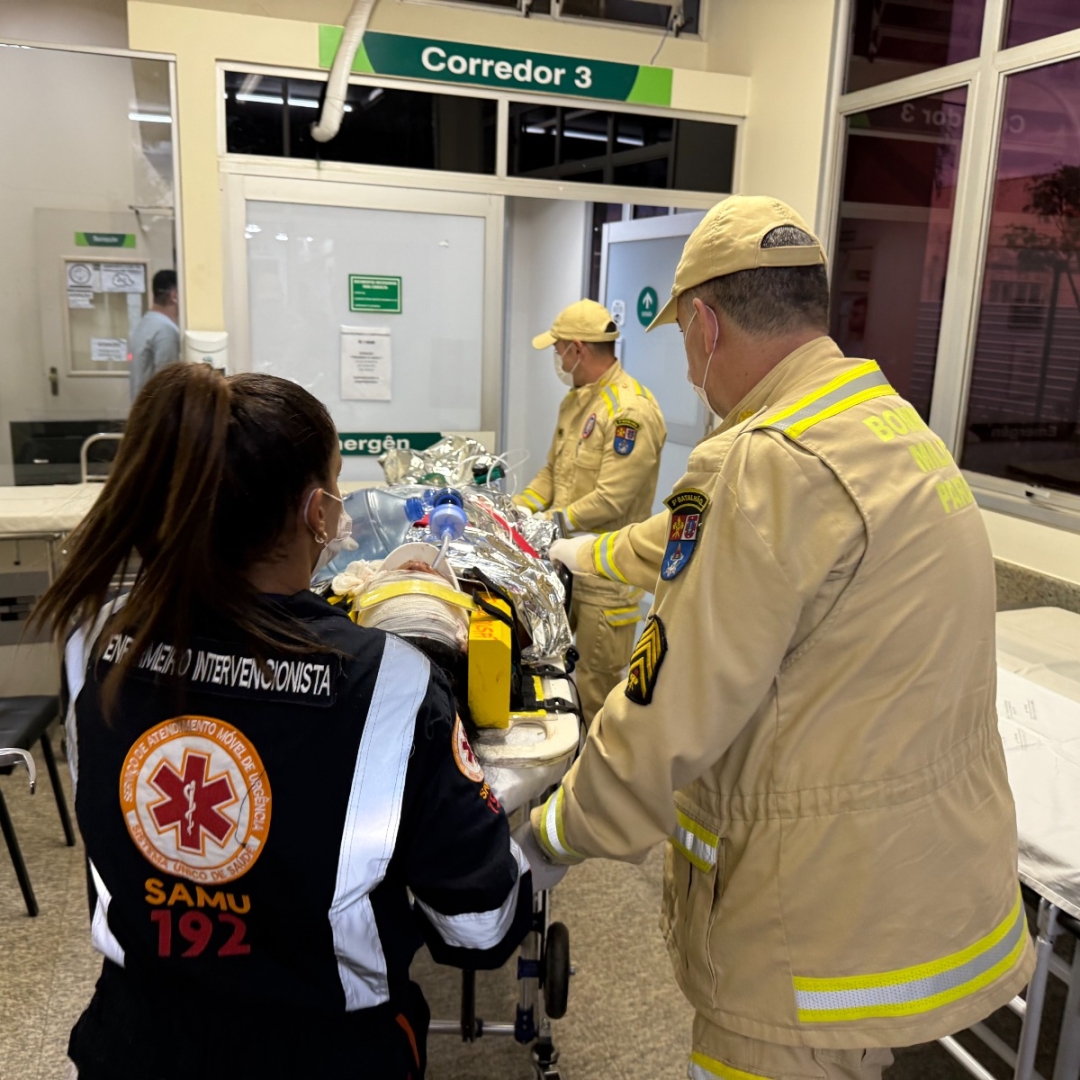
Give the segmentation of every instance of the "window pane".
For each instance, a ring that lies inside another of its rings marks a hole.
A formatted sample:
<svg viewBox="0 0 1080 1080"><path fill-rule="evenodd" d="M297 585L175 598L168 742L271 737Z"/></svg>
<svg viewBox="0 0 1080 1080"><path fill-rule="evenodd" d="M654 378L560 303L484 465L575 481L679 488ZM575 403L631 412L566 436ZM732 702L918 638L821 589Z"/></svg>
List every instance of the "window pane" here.
<svg viewBox="0 0 1080 1080"><path fill-rule="evenodd" d="M893 385L928 419L951 234L959 154L965 114L966 90L958 89L943 94L919 98L849 117L838 240L832 276L832 334L846 354L876 358Z"/></svg>
<svg viewBox="0 0 1080 1080"><path fill-rule="evenodd" d="M319 113L324 82L226 72L227 149L231 152L472 173L495 173L496 103L492 100L431 93L351 85L346 96L345 112L339 134L329 143L317 144L309 132Z"/></svg>
<svg viewBox="0 0 1080 1080"><path fill-rule="evenodd" d="M737 129L733 125L677 120L667 117L549 105L510 104L509 175L536 178L727 193L731 187Z"/></svg>
<svg viewBox="0 0 1080 1080"><path fill-rule="evenodd" d="M891 0L854 0L846 85L846 91L850 92L973 58L979 55L985 0Z"/></svg>
<svg viewBox="0 0 1080 1080"><path fill-rule="evenodd" d="M637 25L654 26L662 29L668 25L671 15L671 6L625 0L564 0L562 11L564 16L576 16ZM699 0L684 0L684 23L680 32L696 33L698 29Z"/></svg>
<svg viewBox="0 0 1080 1080"><path fill-rule="evenodd" d="M962 466L978 472L1080 493L1080 173L1080 59L1011 75L1008 80L962 458Z"/></svg>
<svg viewBox="0 0 1080 1080"><path fill-rule="evenodd" d="M1005 35L1005 47L1010 47L1080 28L1080 4L1075 0L1011 0Z"/></svg>

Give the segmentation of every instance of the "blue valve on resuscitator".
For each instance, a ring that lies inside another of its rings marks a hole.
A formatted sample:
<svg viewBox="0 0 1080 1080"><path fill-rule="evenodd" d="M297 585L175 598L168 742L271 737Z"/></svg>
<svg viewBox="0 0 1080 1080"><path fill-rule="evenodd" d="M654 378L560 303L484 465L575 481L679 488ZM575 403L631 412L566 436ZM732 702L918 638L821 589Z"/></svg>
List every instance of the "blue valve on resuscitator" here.
<svg viewBox="0 0 1080 1080"><path fill-rule="evenodd" d="M433 507L429 515L429 525L433 538L442 541L449 539L460 539L464 534L467 523L467 516L464 510L462 497L456 490L444 489L435 495Z"/></svg>

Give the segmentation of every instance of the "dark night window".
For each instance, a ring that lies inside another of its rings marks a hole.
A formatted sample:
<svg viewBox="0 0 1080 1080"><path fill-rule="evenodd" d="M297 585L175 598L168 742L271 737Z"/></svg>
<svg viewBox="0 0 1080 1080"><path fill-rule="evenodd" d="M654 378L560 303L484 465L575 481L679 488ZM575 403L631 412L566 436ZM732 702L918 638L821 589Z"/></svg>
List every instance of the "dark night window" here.
<svg viewBox="0 0 1080 1080"><path fill-rule="evenodd" d="M319 113L324 82L235 72L225 72L227 149L231 153L298 158L445 171L494 174L496 102L488 99L355 85L349 87L340 134L328 144L317 144L309 132Z"/></svg>
<svg viewBox="0 0 1080 1080"><path fill-rule="evenodd" d="M732 185L736 128L732 125L573 107L511 103L508 175L576 182L728 193Z"/></svg>

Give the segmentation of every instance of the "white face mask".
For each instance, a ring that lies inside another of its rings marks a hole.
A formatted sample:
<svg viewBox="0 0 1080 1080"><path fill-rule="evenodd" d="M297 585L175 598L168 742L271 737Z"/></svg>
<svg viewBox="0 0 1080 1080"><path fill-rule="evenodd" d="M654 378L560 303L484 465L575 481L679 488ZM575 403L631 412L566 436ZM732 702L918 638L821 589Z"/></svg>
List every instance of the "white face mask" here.
<svg viewBox="0 0 1080 1080"><path fill-rule="evenodd" d="M354 550L359 546L352 536L353 522L351 517L344 509L344 500L327 492L322 493L342 504L338 525L335 534L323 540L308 526L313 535L323 546L312 572L313 576L324 568L343 550ZM315 494L322 489L315 488L309 495L303 511L305 523L307 523L307 514Z"/></svg>
<svg viewBox="0 0 1080 1080"><path fill-rule="evenodd" d="M554 351L554 360L555 372L560 381L565 385L572 388L574 385L573 373L579 365L581 357L579 356L572 368L568 371L563 368L563 359L556 348Z"/></svg>
<svg viewBox="0 0 1080 1080"><path fill-rule="evenodd" d="M718 338L709 355L703 375L703 381L702 385L695 384L688 368L686 377L692 389L704 406L711 411L715 412L708 398L705 386L709 369L715 350ZM685 336L697 315L697 309L695 308L694 313L683 332Z"/></svg>

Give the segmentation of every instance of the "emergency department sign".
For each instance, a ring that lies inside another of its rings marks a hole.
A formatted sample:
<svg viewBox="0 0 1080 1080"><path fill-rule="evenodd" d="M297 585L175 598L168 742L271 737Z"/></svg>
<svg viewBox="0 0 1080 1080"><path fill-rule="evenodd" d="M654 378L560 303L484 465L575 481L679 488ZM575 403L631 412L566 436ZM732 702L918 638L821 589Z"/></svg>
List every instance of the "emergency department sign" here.
<svg viewBox="0 0 1080 1080"><path fill-rule="evenodd" d="M674 579L685 569L693 554L700 532L701 518L708 504L708 498L704 493L692 489L674 493L663 501L671 513L668 542L661 565L661 579L668 581Z"/></svg>
<svg viewBox="0 0 1080 1080"><path fill-rule="evenodd" d="M626 64L370 31L366 32L351 69L356 72L541 93L665 106L671 105L673 73L670 68ZM323 25L319 29L320 67L331 68L343 35L343 27Z"/></svg>
<svg viewBox="0 0 1080 1080"><path fill-rule="evenodd" d="M120 776L120 804L129 835L146 859L162 872L198 882L215 884L232 881L247 872L259 858L267 839L271 814L271 793L264 767L251 741L231 724L209 717L181 715L148 729L128 752Z"/></svg>

